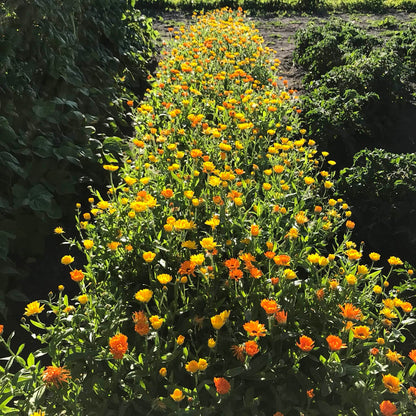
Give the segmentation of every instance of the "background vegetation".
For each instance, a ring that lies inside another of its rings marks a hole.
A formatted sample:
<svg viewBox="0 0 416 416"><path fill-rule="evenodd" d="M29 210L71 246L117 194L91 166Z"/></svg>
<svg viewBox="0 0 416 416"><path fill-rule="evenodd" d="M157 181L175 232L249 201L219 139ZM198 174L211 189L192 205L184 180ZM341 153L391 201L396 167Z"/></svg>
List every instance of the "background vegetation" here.
<svg viewBox="0 0 416 416"><path fill-rule="evenodd" d="M135 1L96 0L52 1L7 0L1 3L0 66L0 162L2 169L0 179L0 315L5 313L6 299L22 300L22 293L18 291L17 277L24 272L26 260L31 257L43 255L45 238L57 220L71 216L76 197L85 193L87 185L93 183L98 186L103 183L98 163L106 154L118 152L117 148L121 143L120 135L131 132L130 120L125 117L128 101L143 93L147 85L147 75L154 59L156 34L153 30L150 21L134 8Z"/></svg>

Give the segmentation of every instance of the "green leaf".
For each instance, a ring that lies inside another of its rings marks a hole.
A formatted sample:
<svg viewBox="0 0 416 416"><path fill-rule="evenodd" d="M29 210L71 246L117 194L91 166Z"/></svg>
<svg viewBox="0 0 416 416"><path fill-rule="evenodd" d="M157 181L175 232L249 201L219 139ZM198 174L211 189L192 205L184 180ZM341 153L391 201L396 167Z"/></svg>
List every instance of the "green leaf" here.
<svg viewBox="0 0 416 416"><path fill-rule="evenodd" d="M26 172L20 166L18 159L8 152L3 151L1 152L0 153L0 165L7 167L12 171L22 177L26 177Z"/></svg>
<svg viewBox="0 0 416 416"><path fill-rule="evenodd" d="M29 201L28 202L28 206L35 211L48 211L50 208L50 206L53 196L43 185L39 184L31 188L27 196Z"/></svg>

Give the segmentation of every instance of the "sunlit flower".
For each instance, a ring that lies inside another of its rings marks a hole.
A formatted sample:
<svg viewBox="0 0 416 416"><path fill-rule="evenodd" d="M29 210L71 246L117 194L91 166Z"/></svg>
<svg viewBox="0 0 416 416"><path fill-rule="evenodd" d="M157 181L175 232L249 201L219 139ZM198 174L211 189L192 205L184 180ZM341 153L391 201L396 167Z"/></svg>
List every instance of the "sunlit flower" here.
<svg viewBox="0 0 416 416"><path fill-rule="evenodd" d="M401 265L403 265L403 263L401 259L397 257L392 256L388 259L388 263L392 266Z"/></svg>
<svg viewBox="0 0 416 416"><path fill-rule="evenodd" d="M135 293L135 299L139 301L144 303L148 303L151 299L153 295L153 291L152 291L149 289L143 289Z"/></svg>
<svg viewBox="0 0 416 416"><path fill-rule="evenodd" d="M278 255L273 258L274 261L276 265L283 266L288 266L290 262L291 258L289 255L283 254L282 255Z"/></svg>
<svg viewBox="0 0 416 416"><path fill-rule="evenodd" d="M78 302L82 305L85 305L88 301L88 295L84 294L83 294L77 297L79 298L77 298Z"/></svg>
<svg viewBox="0 0 416 416"><path fill-rule="evenodd" d="M392 402L388 400L385 400L379 405L381 413L384 416L394 416L398 409L397 408Z"/></svg>
<svg viewBox="0 0 416 416"><path fill-rule="evenodd" d="M150 252L150 251L148 252L144 252L142 256L144 261L148 263L152 262L156 256L156 253Z"/></svg>
<svg viewBox="0 0 416 416"><path fill-rule="evenodd" d="M178 271L179 274L182 275L190 275L194 276L195 274L194 272L196 265L197 264L191 261L186 261L182 263Z"/></svg>
<svg viewBox="0 0 416 416"><path fill-rule="evenodd" d="M223 395L229 393L231 386L230 384L225 378L221 377L214 377L214 383L218 394Z"/></svg>
<svg viewBox="0 0 416 416"><path fill-rule="evenodd" d="M84 274L81 270L75 269L70 272L70 276L73 281L78 282L82 281L84 278Z"/></svg>
<svg viewBox="0 0 416 416"><path fill-rule="evenodd" d="M159 369L159 373L162 377L166 377L167 373L167 369L164 367L163 367Z"/></svg>
<svg viewBox="0 0 416 416"><path fill-rule="evenodd" d="M178 345L182 345L184 343L185 337L183 335L179 335L176 340L176 342Z"/></svg>
<svg viewBox="0 0 416 416"><path fill-rule="evenodd" d="M251 340L244 343L244 345L245 351L247 355L252 356L256 355L259 351L258 344L254 341Z"/></svg>
<svg viewBox="0 0 416 416"><path fill-rule="evenodd" d="M162 325L164 321L164 319L159 317L158 315L152 315L154 316L150 316L149 320L153 328L153 329L158 330Z"/></svg>
<svg viewBox="0 0 416 416"><path fill-rule="evenodd" d="M172 399L176 402L179 402L183 400L185 396L184 396L183 392L179 389L175 389L173 393L171 394L170 395Z"/></svg>
<svg viewBox="0 0 416 416"><path fill-rule="evenodd" d="M404 357L398 353L394 351L390 351L392 350L390 348L386 354L385 352L385 355L388 359L391 362L396 363L402 366L400 359Z"/></svg>
<svg viewBox="0 0 416 416"><path fill-rule="evenodd" d="M334 335L330 335L328 336L327 336L326 340L328 344L328 349L329 347L330 351L337 351L341 349L346 347L345 343L344 345L340 337Z"/></svg>
<svg viewBox="0 0 416 416"><path fill-rule="evenodd" d="M303 335L301 336L300 336L299 340L300 341L295 344L303 351L308 352L312 350L314 346L314 341L309 337Z"/></svg>
<svg viewBox="0 0 416 416"><path fill-rule="evenodd" d="M197 249L197 245L195 241L188 240L181 243L181 247L186 248L193 250Z"/></svg>
<svg viewBox="0 0 416 416"><path fill-rule="evenodd" d="M249 321L243 325L243 327L247 332L249 336L257 337L261 337L265 336L267 331L266 330L264 325L259 323L259 321Z"/></svg>
<svg viewBox="0 0 416 416"><path fill-rule="evenodd" d="M43 370L42 377L43 382L49 386L54 386L58 388L62 386L63 383L68 383L68 379L71 378L70 373L65 367L61 367L53 365L51 366L47 366L45 370Z"/></svg>
<svg viewBox="0 0 416 416"><path fill-rule="evenodd" d="M172 280L172 276L168 274L160 274L156 277L160 284L165 285L171 281Z"/></svg>
<svg viewBox="0 0 416 416"><path fill-rule="evenodd" d="M74 258L73 257L69 255L66 255L61 258L61 262L63 265L67 265L71 264L74 260Z"/></svg>
<svg viewBox="0 0 416 416"><path fill-rule="evenodd" d="M134 312L132 317L133 321L135 324L135 332L139 333L139 335L144 336L148 334L150 330L149 322L146 315L143 311L138 311L140 312Z"/></svg>
<svg viewBox="0 0 416 416"><path fill-rule="evenodd" d="M266 314L271 315L278 311L279 308L277 302L274 300L267 299L263 299L260 304L261 307L265 310Z"/></svg>
<svg viewBox="0 0 416 416"><path fill-rule="evenodd" d="M411 350L408 354L409 358L414 362L416 363L416 349Z"/></svg>
<svg viewBox="0 0 416 416"><path fill-rule="evenodd" d="M24 315L29 316L35 315L41 313L44 309L44 305L40 305L40 303L39 301L35 301L30 303L26 306Z"/></svg>
<svg viewBox="0 0 416 416"><path fill-rule="evenodd" d="M386 374L388 375L383 375L383 383L386 389L387 389L392 393L396 394L401 390L400 379L390 374Z"/></svg>
<svg viewBox="0 0 416 416"><path fill-rule="evenodd" d="M110 352L113 356L114 359L122 359L128 349L127 337L123 334L119 333L110 338L109 342Z"/></svg>
<svg viewBox="0 0 416 416"><path fill-rule="evenodd" d="M216 342L213 338L209 338L208 342L207 344L210 349L215 348L216 344Z"/></svg>
<svg viewBox="0 0 416 416"><path fill-rule="evenodd" d="M337 305L340 307L342 316L347 319L350 320L358 320L361 318L362 314L361 310L358 308L349 303L347 303L342 306L343 305Z"/></svg>
<svg viewBox="0 0 416 416"><path fill-rule="evenodd" d="M287 322L287 312L284 311L284 310L280 310L275 312L275 318L278 324L281 325L285 325Z"/></svg>
<svg viewBox="0 0 416 416"><path fill-rule="evenodd" d="M208 237L201 240L200 243L203 248L209 251L210 251L214 250L217 245L216 241L215 243L212 237Z"/></svg>
<svg viewBox="0 0 416 416"><path fill-rule="evenodd" d="M194 360L192 360L186 364L185 367L186 371L191 372L189 373L194 373L198 371L199 370L198 366L198 362Z"/></svg>
<svg viewBox="0 0 416 416"><path fill-rule="evenodd" d="M368 326L357 326L353 328L352 329L354 337L359 339L364 340L369 338L371 334L371 332Z"/></svg>

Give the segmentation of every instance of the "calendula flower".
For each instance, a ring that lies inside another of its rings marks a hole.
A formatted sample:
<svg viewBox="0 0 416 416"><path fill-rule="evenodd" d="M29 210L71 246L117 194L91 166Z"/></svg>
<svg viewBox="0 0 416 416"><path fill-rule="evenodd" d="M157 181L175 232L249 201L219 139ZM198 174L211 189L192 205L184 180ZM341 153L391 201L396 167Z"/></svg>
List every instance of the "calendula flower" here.
<svg viewBox="0 0 416 416"><path fill-rule="evenodd" d="M26 306L24 315L29 316L35 315L41 313L44 309L44 305L41 305L40 302L36 301L30 303Z"/></svg>
<svg viewBox="0 0 416 416"><path fill-rule="evenodd" d="M214 329L218 330L222 328L222 327L225 323L226 322L225 319L222 318L221 315L216 315L210 318L211 322L211 323Z"/></svg>
<svg viewBox="0 0 416 416"><path fill-rule="evenodd" d="M300 336L299 340L300 341L295 344L303 351L308 352L312 350L314 346L314 341L309 337L303 335L301 336Z"/></svg>
<svg viewBox="0 0 416 416"><path fill-rule="evenodd" d="M391 362L396 363L402 366L403 366L400 360L400 359L404 357L398 353L394 351L390 351L392 350L390 348L387 353L385 355L388 359Z"/></svg>
<svg viewBox="0 0 416 416"><path fill-rule="evenodd" d="M199 359L197 365L198 363L198 370L201 371L205 371L208 366L208 364L206 360L204 359Z"/></svg>
<svg viewBox="0 0 416 416"><path fill-rule="evenodd" d="M198 362L194 360L193 360L189 362L185 365L186 372L187 371L191 373L194 373L198 371L199 370L198 366Z"/></svg>
<svg viewBox="0 0 416 416"><path fill-rule="evenodd" d="M199 266L203 264L205 260L205 258L204 254L200 253L200 254L193 255L190 257L190 261L195 264Z"/></svg>
<svg viewBox="0 0 416 416"><path fill-rule="evenodd" d="M151 299L153 295L153 291L149 289L143 289L135 293L135 299L143 303L148 303Z"/></svg>
<svg viewBox="0 0 416 416"><path fill-rule="evenodd" d="M85 305L88 301L88 296L85 294L78 296L78 301L81 305Z"/></svg>
<svg viewBox="0 0 416 416"><path fill-rule="evenodd" d="M385 387L387 389L392 393L396 394L401 390L400 379L390 374L386 374L388 375L384 375L382 380Z"/></svg>
<svg viewBox="0 0 416 416"><path fill-rule="evenodd" d="M183 392L179 389L175 389L173 393L170 395L172 399L176 402L179 402L183 400L185 396L184 396Z"/></svg>
<svg viewBox="0 0 416 416"><path fill-rule="evenodd" d="M347 303L342 306L343 305L337 305L340 307L342 316L347 319L350 320L358 320L361 318L362 314L361 310L357 307L356 307L349 303Z"/></svg>
<svg viewBox="0 0 416 416"><path fill-rule="evenodd" d="M388 400L384 400L384 401L380 403L379 408L380 406L380 410L383 416L394 416L398 409L397 408L392 402Z"/></svg>
<svg viewBox="0 0 416 416"><path fill-rule="evenodd" d="M182 345L184 343L185 337L183 335L179 335L176 340L176 342L178 345Z"/></svg>
<svg viewBox="0 0 416 416"><path fill-rule="evenodd" d="M44 412L40 410L36 411L29 416L45 416L45 412Z"/></svg>
<svg viewBox="0 0 416 416"><path fill-rule="evenodd" d="M252 340L245 342L244 345L245 351L247 355L252 356L256 355L259 351L258 344L254 341L250 341Z"/></svg>
<svg viewBox="0 0 416 416"><path fill-rule="evenodd" d="M168 274L160 274L156 277L160 284L165 285L171 281L172 280L172 276Z"/></svg>
<svg viewBox="0 0 416 416"><path fill-rule="evenodd" d="M388 263L392 266L403 265L403 263L401 259L397 257L392 256L388 259Z"/></svg>
<svg viewBox="0 0 416 416"><path fill-rule="evenodd" d="M218 394L223 395L229 393L231 386L230 384L225 378L221 377L214 377L214 383Z"/></svg>
<svg viewBox="0 0 416 416"><path fill-rule="evenodd" d="M119 167L115 165L103 165L103 169L107 170L108 171L113 172L119 169Z"/></svg>
<svg viewBox="0 0 416 416"><path fill-rule="evenodd" d="M271 315L272 315L277 312L279 308L277 302L274 300L267 299L263 299L260 303L260 306L265 310L266 314Z"/></svg>
<svg viewBox="0 0 416 416"><path fill-rule="evenodd" d="M156 257L156 253L150 252L144 252L142 256L144 261L148 263L151 263L154 259Z"/></svg>
<svg viewBox="0 0 416 416"><path fill-rule="evenodd" d="M67 265L71 264L75 260L72 256L68 255L66 255L61 258L61 262L63 265Z"/></svg>
<svg viewBox="0 0 416 416"><path fill-rule="evenodd" d="M119 333L110 338L109 342L110 352L113 356L114 359L122 359L128 349L127 337L123 334Z"/></svg>
<svg viewBox="0 0 416 416"><path fill-rule="evenodd" d="M84 278L84 274L81 270L75 269L70 272L70 276L73 281L78 282L82 281Z"/></svg>
<svg viewBox="0 0 416 416"><path fill-rule="evenodd" d="M158 315L154 315L150 317L149 320L153 328L156 330L160 329L164 321L164 319L159 317Z"/></svg>
<svg viewBox="0 0 416 416"><path fill-rule="evenodd" d="M285 325L287 322L287 312L284 311L284 310L280 310L275 312L275 318L278 324L281 325Z"/></svg>
<svg viewBox="0 0 416 416"><path fill-rule="evenodd" d="M54 233L57 234L63 234L64 232L63 228L61 227L57 227L54 229Z"/></svg>
<svg viewBox="0 0 416 416"><path fill-rule="evenodd" d="M140 312L134 312L132 317L133 321L135 324L135 332L139 333L139 335L144 336L148 334L150 330L149 323L146 314L142 311L138 311Z"/></svg>
<svg viewBox="0 0 416 416"><path fill-rule="evenodd" d="M167 369L164 367L163 367L159 369L159 373L162 377L166 377L167 373Z"/></svg>
<svg viewBox="0 0 416 416"><path fill-rule="evenodd" d="M340 337L334 335L330 335L328 336L327 336L326 340L328 344L328 349L329 347L330 351L337 351L341 349L346 347L345 343L344 345Z"/></svg>
<svg viewBox="0 0 416 416"><path fill-rule="evenodd" d="M207 343L209 348L211 348L209 349L215 348L216 344L216 342L213 338L209 338L208 343Z"/></svg>
<svg viewBox="0 0 416 416"><path fill-rule="evenodd" d="M306 394L308 398L312 399L315 396L314 389L310 389L308 390L307 390Z"/></svg>
<svg viewBox="0 0 416 416"><path fill-rule="evenodd" d="M45 370L43 370L42 377L43 382L49 386L54 386L57 388L61 387L63 383L68 383L68 379L71 377L69 371L65 367L61 367L53 365L51 366L47 366Z"/></svg>
<svg viewBox="0 0 416 416"><path fill-rule="evenodd" d="M411 350L408 354L409 358L414 362L416 363L416 349Z"/></svg>
<svg viewBox="0 0 416 416"><path fill-rule="evenodd" d="M178 271L179 274L182 275L190 275L195 276L194 269L195 271L196 264L191 261L186 261L182 263Z"/></svg>
<svg viewBox="0 0 416 416"><path fill-rule="evenodd" d="M357 326L353 328L352 329L354 337L359 339L364 340L369 338L371 334L371 332L368 326Z"/></svg>
<svg viewBox="0 0 416 416"><path fill-rule="evenodd" d="M188 240L181 243L181 247L186 248L193 250L197 249L197 245L195 241Z"/></svg>
<svg viewBox="0 0 416 416"><path fill-rule="evenodd" d="M265 336L267 331L266 330L264 325L259 323L259 321L249 321L243 325L243 327L247 332L249 336L260 337L261 337Z"/></svg>
<svg viewBox="0 0 416 416"><path fill-rule="evenodd" d="M4 325L0 325L0 337L3 333L4 329Z"/></svg>
<svg viewBox="0 0 416 416"><path fill-rule="evenodd" d="M274 257L273 259L276 265L283 266L288 266L291 260L291 258L290 256L285 254L281 254Z"/></svg>
<svg viewBox="0 0 416 416"><path fill-rule="evenodd" d="M200 243L203 248L209 251L210 251L214 250L217 244L213 239L212 237L208 237L201 240Z"/></svg>

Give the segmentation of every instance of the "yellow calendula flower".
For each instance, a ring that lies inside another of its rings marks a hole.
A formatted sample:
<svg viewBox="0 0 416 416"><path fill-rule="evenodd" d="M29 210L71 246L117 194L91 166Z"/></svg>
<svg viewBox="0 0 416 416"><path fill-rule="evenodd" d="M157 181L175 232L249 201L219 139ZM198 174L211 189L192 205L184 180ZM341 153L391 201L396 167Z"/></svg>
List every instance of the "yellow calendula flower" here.
<svg viewBox="0 0 416 416"><path fill-rule="evenodd" d="M199 359L197 365L198 363L198 370L201 371L205 371L208 366L208 364L206 360L204 359Z"/></svg>
<svg viewBox="0 0 416 416"><path fill-rule="evenodd" d="M88 301L88 296L85 294L78 296L78 301L81 305L85 305Z"/></svg>
<svg viewBox="0 0 416 416"><path fill-rule="evenodd" d="M35 315L41 313L44 309L44 305L40 305L40 302L36 301L30 303L26 306L24 315L29 316Z"/></svg>
<svg viewBox="0 0 416 416"><path fill-rule="evenodd" d="M205 249L209 251L210 251L214 250L217 244L213 239L212 237L208 237L206 238L205 238L200 241L200 245Z"/></svg>
<svg viewBox="0 0 416 416"><path fill-rule="evenodd" d="M74 257L73 257L69 255L66 255L61 258L61 263L64 265L68 265L70 264L75 260Z"/></svg>
<svg viewBox="0 0 416 416"><path fill-rule="evenodd" d="M94 245L94 244L93 240L92 240L86 239L88 240L83 240L83 244L84 246L87 250L91 249Z"/></svg>
<svg viewBox="0 0 416 416"><path fill-rule="evenodd" d="M151 299L153 295L153 291L149 289L143 289L135 293L135 299L143 303L148 303Z"/></svg>
<svg viewBox="0 0 416 416"><path fill-rule="evenodd" d="M216 344L216 342L213 338L209 338L208 342L208 346L210 349L215 348Z"/></svg>
<svg viewBox="0 0 416 416"><path fill-rule="evenodd" d="M172 399L176 402L178 402L182 401L185 397L183 393L180 389L175 389L173 393L170 395Z"/></svg>
<svg viewBox="0 0 416 416"><path fill-rule="evenodd" d="M54 229L54 233L57 234L63 234L64 232L63 228L61 227L57 227Z"/></svg>
<svg viewBox="0 0 416 416"><path fill-rule="evenodd" d="M29 416L45 416L45 412L44 412L40 410L36 411Z"/></svg>
<svg viewBox="0 0 416 416"><path fill-rule="evenodd" d="M108 171L113 172L119 169L119 166L113 165L103 165L103 169L107 170Z"/></svg>
<svg viewBox="0 0 416 416"><path fill-rule="evenodd" d="M204 254L196 254L198 255L193 255L190 257L190 261L194 263L199 266L203 264L205 260L205 258Z"/></svg>
<svg viewBox="0 0 416 416"><path fill-rule="evenodd" d="M168 274L160 274L156 277L160 284L165 285L171 281L172 280L172 276Z"/></svg>
<svg viewBox="0 0 416 416"><path fill-rule="evenodd" d="M142 256L144 261L148 263L152 262L156 256L156 253L150 252L150 251L148 252L144 252Z"/></svg>
<svg viewBox="0 0 416 416"><path fill-rule="evenodd" d="M164 322L164 319L159 317L158 315L154 315L150 317L149 320L153 328L156 330L160 329L160 328Z"/></svg>
<svg viewBox="0 0 416 416"><path fill-rule="evenodd" d="M222 327L225 323L225 319L222 318L221 315L216 315L210 318L211 322L211 323L214 329L218 330L222 328Z"/></svg>
<svg viewBox="0 0 416 416"><path fill-rule="evenodd" d="M191 372L189 373L194 373L198 371L199 370L198 366L198 362L194 360L192 360L186 364L185 367L186 371Z"/></svg>
<svg viewBox="0 0 416 416"><path fill-rule="evenodd" d="M197 249L197 245L195 241L188 240L181 243L181 247L186 248L193 250Z"/></svg>

